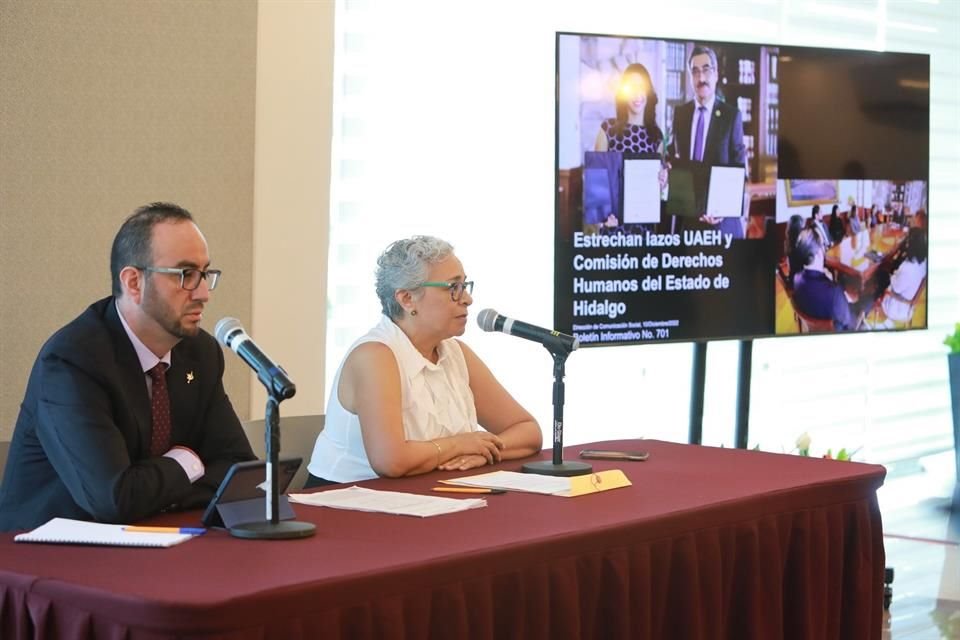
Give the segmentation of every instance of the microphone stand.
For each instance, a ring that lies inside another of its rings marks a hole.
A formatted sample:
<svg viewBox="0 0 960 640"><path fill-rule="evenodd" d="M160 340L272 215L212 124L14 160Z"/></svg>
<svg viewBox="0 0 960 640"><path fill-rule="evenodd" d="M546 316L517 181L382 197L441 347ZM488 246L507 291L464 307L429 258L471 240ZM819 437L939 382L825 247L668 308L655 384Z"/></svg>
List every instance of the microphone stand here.
<svg viewBox="0 0 960 640"><path fill-rule="evenodd" d="M316 527L311 523L292 520L279 521L279 503L280 505L278 462L280 446L279 413L279 403L285 398L276 396L272 390L272 385L265 384L268 390L268 398L265 411L265 445L267 462L266 467L266 479L269 489L266 496L266 520L262 522L254 522L239 524L229 529L230 534L236 537L251 539L281 539L302 538L314 535Z"/></svg>
<svg viewBox="0 0 960 640"><path fill-rule="evenodd" d="M570 352L559 348L554 349L544 344L554 360L554 366L553 405L554 409L553 432L553 448L552 461L539 461L526 463L521 467L522 472L565 477L584 475L592 473L592 465L577 461L566 461L562 460L563 440L564 366Z"/></svg>

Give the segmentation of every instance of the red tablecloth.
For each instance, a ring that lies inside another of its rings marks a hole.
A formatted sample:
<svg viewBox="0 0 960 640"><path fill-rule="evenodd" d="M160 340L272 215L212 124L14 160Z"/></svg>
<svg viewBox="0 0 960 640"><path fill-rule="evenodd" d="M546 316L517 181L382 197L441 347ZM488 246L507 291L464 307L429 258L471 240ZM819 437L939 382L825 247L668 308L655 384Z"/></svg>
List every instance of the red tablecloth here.
<svg viewBox="0 0 960 640"><path fill-rule="evenodd" d="M728 638L732 640L788 638L821 639L880 638L884 559L881 520L875 494L886 473L880 466L644 440L590 444L594 448L647 449L651 454L648 462L592 462L596 469L622 468L633 483L631 487L575 498L513 493L489 496L485 508L425 519L294 505L299 519L316 523L317 536L289 541L241 541L219 530L169 549L111 548L13 543L13 534L0 534L0 638L15 640L30 638L202 638L206 639L421 638ZM421 477L361 483L375 489L428 493L437 480L465 474L435 472ZM198 525L198 511L158 517L152 523ZM566 449L572 460L581 446ZM516 461L498 467L518 469Z"/></svg>

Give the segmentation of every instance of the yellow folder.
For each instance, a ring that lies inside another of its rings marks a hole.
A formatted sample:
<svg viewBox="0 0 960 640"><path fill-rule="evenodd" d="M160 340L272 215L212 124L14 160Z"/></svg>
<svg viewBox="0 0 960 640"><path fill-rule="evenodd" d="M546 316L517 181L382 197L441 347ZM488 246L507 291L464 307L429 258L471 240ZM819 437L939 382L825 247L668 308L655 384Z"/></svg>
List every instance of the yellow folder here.
<svg viewBox="0 0 960 640"><path fill-rule="evenodd" d="M600 492L628 486L632 484L622 471L617 468L612 470L602 471L570 478L571 488L569 494L561 494L567 497L572 497Z"/></svg>

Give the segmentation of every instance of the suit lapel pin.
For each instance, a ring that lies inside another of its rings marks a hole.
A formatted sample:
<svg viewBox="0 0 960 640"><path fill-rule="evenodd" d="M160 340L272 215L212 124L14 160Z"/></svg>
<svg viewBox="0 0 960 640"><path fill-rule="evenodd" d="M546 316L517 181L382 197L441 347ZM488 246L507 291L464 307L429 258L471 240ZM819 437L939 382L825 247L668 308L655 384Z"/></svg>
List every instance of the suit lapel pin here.
<svg viewBox="0 0 960 640"><path fill-rule="evenodd" d="M721 113L719 109L718 108L715 112L715 115L716 117L720 117Z"/></svg>
<svg viewBox="0 0 960 640"><path fill-rule="evenodd" d="M193 371L188 371L186 374L186 383L189 384L193 382L194 380L194 375Z"/></svg>

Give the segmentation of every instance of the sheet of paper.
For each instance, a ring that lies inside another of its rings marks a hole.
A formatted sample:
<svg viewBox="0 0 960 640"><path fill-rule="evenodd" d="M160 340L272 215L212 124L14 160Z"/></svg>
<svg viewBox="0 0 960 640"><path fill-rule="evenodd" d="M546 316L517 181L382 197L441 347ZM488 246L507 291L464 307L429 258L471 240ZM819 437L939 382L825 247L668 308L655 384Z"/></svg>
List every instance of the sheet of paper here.
<svg viewBox="0 0 960 640"><path fill-rule="evenodd" d="M713 166L711 169L707 200L706 215L713 218L732 217L738 217L742 214L744 203L743 199L745 184L744 180L745 172L742 167L727 167Z"/></svg>
<svg viewBox="0 0 960 640"><path fill-rule="evenodd" d="M623 223L660 223L660 195L659 172L661 167L660 160L638 159L625 159L623 170Z"/></svg>
<svg viewBox="0 0 960 640"><path fill-rule="evenodd" d="M488 473L442 481L442 483L467 486L493 488L551 495L559 495L570 490L569 478L508 471L498 471Z"/></svg>
<svg viewBox="0 0 960 640"><path fill-rule="evenodd" d="M169 547L193 538L191 534L171 533L151 533L123 531L126 525L98 523L61 518L55 518L32 531L16 535L14 539L17 542L31 542L65 544L80 544L114 546L151 547Z"/></svg>
<svg viewBox="0 0 960 640"><path fill-rule="evenodd" d="M486 499L480 498L456 499L399 492L381 491L354 486L348 488L307 494L289 494L290 502L314 506L324 506L332 508L424 517L428 517L468 510L487 506Z"/></svg>

